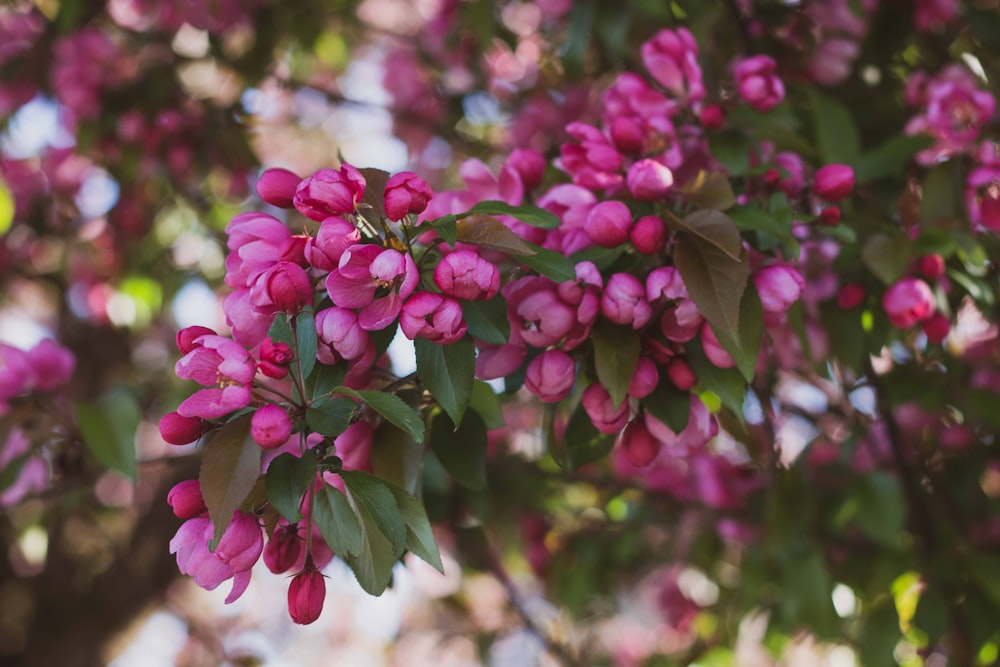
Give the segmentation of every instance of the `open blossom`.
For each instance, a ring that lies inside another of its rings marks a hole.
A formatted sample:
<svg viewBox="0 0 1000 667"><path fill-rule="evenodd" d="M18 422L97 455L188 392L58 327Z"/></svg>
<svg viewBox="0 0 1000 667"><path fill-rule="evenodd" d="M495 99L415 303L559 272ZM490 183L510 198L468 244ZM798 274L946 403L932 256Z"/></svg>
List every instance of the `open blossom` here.
<svg viewBox="0 0 1000 667"><path fill-rule="evenodd" d="M293 201L295 208L311 219L320 221L332 216L353 213L363 197L366 185L365 177L353 166L344 163L340 170L324 169L301 181L297 188Z"/></svg>
<svg viewBox="0 0 1000 667"><path fill-rule="evenodd" d="M436 286L447 295L464 300L473 300L490 299L498 293L500 286L500 273L495 265L479 256L476 252L467 250L457 250L442 257L434 270L433 278Z"/></svg>
<svg viewBox="0 0 1000 667"><path fill-rule="evenodd" d="M697 60L698 48L693 36L685 27L675 30L663 29L642 45L641 54L644 66L654 79L682 102L693 104L701 101L705 96L702 72Z"/></svg>
<svg viewBox="0 0 1000 667"><path fill-rule="evenodd" d="M669 340L677 342L686 342L694 338L700 329L704 319L694 303L690 298L679 272L675 267L660 267L652 271L646 279L646 298L651 303L665 301L671 305L662 313L660 325L662 333Z"/></svg>
<svg viewBox="0 0 1000 667"><path fill-rule="evenodd" d="M429 292L420 292L415 294L403 305L400 317L400 326L405 336L411 340L421 337L445 345L455 342L465 335L467 327L463 317L461 305L455 298Z"/></svg>
<svg viewBox="0 0 1000 667"><path fill-rule="evenodd" d="M176 554L178 566L181 573L191 576L198 585L207 590L213 590L226 580L233 578L233 586L225 601L227 605L239 598L249 585L252 567L263 551L263 534L255 516L237 510L213 553L208 546L214 535L214 525L208 517L195 517L184 522L170 542L170 553Z"/></svg>
<svg viewBox="0 0 1000 667"><path fill-rule="evenodd" d="M182 402L176 411L182 416L209 419L221 417L249 405L251 398L251 384L256 370L256 365L245 348L232 340L218 335L205 335L196 340L197 346L178 361L175 367L176 375L182 379L191 379L208 388L199 390Z"/></svg>
<svg viewBox="0 0 1000 667"><path fill-rule="evenodd" d="M341 217L330 217L323 221L315 237L309 238L304 249L305 260L312 266L322 271L330 271L337 267L341 257L348 248L359 243L361 239L361 234L354 224Z"/></svg>
<svg viewBox="0 0 1000 667"><path fill-rule="evenodd" d="M783 320L788 310L800 297L805 284L804 280L796 268L781 264L776 264L759 269L753 274L752 279L758 292L765 315L766 324L778 324Z"/></svg>
<svg viewBox="0 0 1000 667"><path fill-rule="evenodd" d="M393 322L399 314L404 301L413 293L419 280L419 274L411 255L392 249L384 249L376 244L354 245L342 254L338 268L330 273L326 282L328 292L334 304L342 308L359 309L359 325L367 331L381 330Z"/></svg>
<svg viewBox="0 0 1000 667"><path fill-rule="evenodd" d="M226 272L225 281L230 287L245 288L251 285L253 278L277 262L281 255L284 245L292 235L288 227L282 222L267 214L255 212L238 214L227 224L226 231L228 236L227 245L230 251L225 260Z"/></svg>
<svg viewBox="0 0 1000 667"><path fill-rule="evenodd" d="M566 143L561 146L561 158L558 165L571 175L575 184L591 189L603 189L615 187L623 182L623 176L619 173L623 163L623 158L599 129L584 123L575 122L567 125L566 130L578 143Z"/></svg>
<svg viewBox="0 0 1000 667"><path fill-rule="evenodd" d="M770 56L756 55L740 61L735 68L735 77L740 96L753 108L761 112L768 112L778 105L784 98L785 94L784 84L775 73L777 66L776 62Z"/></svg>
<svg viewBox="0 0 1000 667"><path fill-rule="evenodd" d="M386 214L390 220L401 220L408 214L419 214L426 208L428 203L433 196L433 192L428 184L413 172L401 172L392 176L388 181L385 187L384 198L384 206Z"/></svg>

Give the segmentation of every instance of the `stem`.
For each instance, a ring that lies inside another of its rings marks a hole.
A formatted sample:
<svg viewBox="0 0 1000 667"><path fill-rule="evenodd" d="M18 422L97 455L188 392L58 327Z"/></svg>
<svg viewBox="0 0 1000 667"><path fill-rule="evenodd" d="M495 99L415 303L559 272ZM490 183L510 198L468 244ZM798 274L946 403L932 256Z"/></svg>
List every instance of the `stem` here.
<svg viewBox="0 0 1000 667"><path fill-rule="evenodd" d="M306 396L304 384L304 379L302 376L302 363L300 349L297 332L297 318L291 318L290 322L294 346L295 344L295 363L296 371L294 378L302 405L297 405L304 415L307 407L306 402ZM291 401L294 406L295 401Z"/></svg>

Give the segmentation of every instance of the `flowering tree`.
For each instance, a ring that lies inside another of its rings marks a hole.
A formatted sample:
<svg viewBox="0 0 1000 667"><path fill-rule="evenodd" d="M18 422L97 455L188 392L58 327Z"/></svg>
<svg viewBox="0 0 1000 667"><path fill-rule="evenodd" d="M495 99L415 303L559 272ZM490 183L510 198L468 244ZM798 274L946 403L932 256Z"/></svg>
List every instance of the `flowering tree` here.
<svg viewBox="0 0 1000 667"><path fill-rule="evenodd" d="M737 664L736 641L756 622L761 644L777 656L800 634L853 651L860 664L993 664L1000 644L996 429L1000 372L996 326L1000 172L994 82L1000 74L1000 11L995 2L806 0L800 3L505 2L363 3L209 3L114 1L15 4L0 11L0 110L6 121L0 213L10 322L30 306L55 340L0 348L3 444L0 483L14 586L32 599L0 646L29 664L59 664L82 650L97 664L103 639L160 592L177 569L206 590L229 585L228 604L265 571L288 577L287 612L297 625L320 619L326 598L325 568L334 558L347 564L366 593L381 595L407 553L443 571L442 553L496 577L522 622L561 664ZM405 158L388 170L369 166L349 134L329 139L340 113L378 103ZM91 557L66 536L81 521L107 525L110 506L127 526L118 556ZM83 608L60 600L68 581L84 600L131 583L135 596L109 605L108 628L71 625ZM557 633L531 615L518 582L528 573L574 623L574 632ZM654 639L597 631L645 596L655 601ZM184 296L210 284L223 313L183 314ZM48 551L33 560L24 537L40 527L49 535ZM411 340L413 363L387 350ZM381 86L373 86L360 67L382 72ZM142 549L142 566L123 564Z"/></svg>

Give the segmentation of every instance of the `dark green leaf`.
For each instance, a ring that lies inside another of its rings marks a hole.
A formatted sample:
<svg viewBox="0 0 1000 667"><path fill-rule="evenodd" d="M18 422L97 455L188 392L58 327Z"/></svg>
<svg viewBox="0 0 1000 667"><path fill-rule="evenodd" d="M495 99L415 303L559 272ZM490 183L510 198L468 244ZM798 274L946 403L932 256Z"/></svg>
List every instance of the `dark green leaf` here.
<svg viewBox="0 0 1000 667"><path fill-rule="evenodd" d="M503 428L506 423L503 415L501 403L496 393L489 384L480 380L475 380L469 407L473 409L483 418L486 428L491 429Z"/></svg>
<svg viewBox="0 0 1000 667"><path fill-rule="evenodd" d="M891 236L886 234L878 234L873 236L866 242L862 251L862 258L866 266L886 285L891 285L905 273L909 265L911 254L911 247L909 239L903 233L898 233Z"/></svg>
<svg viewBox="0 0 1000 667"><path fill-rule="evenodd" d="M506 215L514 218L526 224L543 229L557 229L561 223L558 217L546 210L530 205L513 206L501 201L486 200L478 203L466 212L456 217L463 218L475 214L498 215Z"/></svg>
<svg viewBox="0 0 1000 667"><path fill-rule="evenodd" d="M345 560L363 557L362 529L358 518L347 499L339 490L325 483L323 488L313 496L312 517L324 540L333 552Z"/></svg>
<svg viewBox="0 0 1000 667"><path fill-rule="evenodd" d="M898 664L894 658L894 650L900 639L899 618L895 606L891 600L883 599L874 609L863 618L859 641L859 652L860 663L866 667L890 667Z"/></svg>
<svg viewBox="0 0 1000 667"><path fill-rule="evenodd" d="M347 370L347 362L342 362L332 366L324 364L319 364L314 368L314 372L307 379L307 389L311 399L311 404L315 406L330 399L332 390L343 383Z"/></svg>
<svg viewBox="0 0 1000 667"><path fill-rule="evenodd" d="M925 135L911 136L897 135L882 144L854 161L853 165L856 181L862 183L888 176L896 176L902 179L905 166L915 153L934 144L933 138Z"/></svg>
<svg viewBox="0 0 1000 667"><path fill-rule="evenodd" d="M487 439L486 427L481 417L475 411L468 411L460 427L456 429L447 414L441 413L436 414L431 424L430 433L430 444L442 465L459 484L473 490L483 490L486 486L486 461Z"/></svg>
<svg viewBox="0 0 1000 667"><path fill-rule="evenodd" d="M858 135L851 112L839 100L816 89L809 89L809 96L817 142L823 162L852 164L859 155L860 145Z"/></svg>
<svg viewBox="0 0 1000 667"><path fill-rule="evenodd" d="M545 276L557 282L576 280L575 266L567 257L554 251L542 248L533 244L527 244L536 252L532 255L522 255L515 257L518 262Z"/></svg>
<svg viewBox="0 0 1000 667"><path fill-rule="evenodd" d="M750 382L753 378L763 336L763 311L758 294L752 282L748 282L745 292L741 301L738 334L734 339L723 333L715 330L719 342L730 355L745 379Z"/></svg>
<svg viewBox="0 0 1000 667"><path fill-rule="evenodd" d="M386 420L407 432L413 439L419 442L423 440L424 430L424 424L420 413L407 404L396 395L376 390L367 390L359 391L344 387L335 388L333 393L360 399Z"/></svg>
<svg viewBox="0 0 1000 667"><path fill-rule="evenodd" d="M920 218L923 226L938 225L950 225L960 214L964 209L962 198L964 191L964 183L962 173L956 160L950 160L929 170L923 181Z"/></svg>
<svg viewBox="0 0 1000 667"><path fill-rule="evenodd" d="M858 504L858 513L856 518L862 531L874 540L890 547L897 544L904 524L905 516L905 504L900 485L896 478L887 473L876 472L867 476L856 493Z"/></svg>
<svg viewBox="0 0 1000 667"><path fill-rule="evenodd" d="M457 217L454 215L447 215L428 224L434 229L434 230L440 238L448 244L454 246L456 242L457 232Z"/></svg>
<svg viewBox="0 0 1000 667"><path fill-rule="evenodd" d="M404 489L392 484L386 483L396 502L406 527L406 549L413 553L443 574L444 570L439 551L435 541L432 529L423 506L416 498Z"/></svg>
<svg viewBox="0 0 1000 667"><path fill-rule="evenodd" d="M728 214L738 229L742 231L754 231L771 236L780 241L786 247L786 256L790 258L797 258L799 254L799 245L797 241L792 235L791 217L778 216L763 210L756 206L736 206L728 210Z"/></svg>
<svg viewBox="0 0 1000 667"><path fill-rule="evenodd" d="M302 520L300 510L301 500L311 483L315 480L316 470L316 459L312 450L306 450L300 458L290 453L284 453L275 458L268 466L265 484L268 501L284 518L293 523Z"/></svg>
<svg viewBox="0 0 1000 667"><path fill-rule="evenodd" d="M389 584L393 567L405 549L407 537L406 525L391 491L385 483L368 473L360 471L344 471L340 473L346 487L348 498L360 521L361 531L361 548L358 557L348 556L347 560L363 589L371 595L380 595Z"/></svg>
<svg viewBox="0 0 1000 667"><path fill-rule="evenodd" d="M709 134L709 146L712 154L726 169L732 176L740 176L745 174L749 171L750 163L750 145L744 132L737 130L723 130Z"/></svg>
<svg viewBox="0 0 1000 667"><path fill-rule="evenodd" d="M278 313L271 325L268 332L268 336L274 341L286 344L294 350L294 340L292 331L288 316L283 313Z"/></svg>
<svg viewBox="0 0 1000 667"><path fill-rule="evenodd" d="M475 338L489 344L502 345L508 343L510 335L510 326L507 314L507 305L505 299L499 294L492 299L477 301L462 301L461 304L464 318L468 327L469 334Z"/></svg>
<svg viewBox="0 0 1000 667"><path fill-rule="evenodd" d="M336 437L346 430L357 407L356 403L349 398L338 398L324 402L320 406L308 408L306 412L306 422L312 431L328 437Z"/></svg>
<svg viewBox="0 0 1000 667"><path fill-rule="evenodd" d="M747 383L739 370L735 368L719 368L712 364L705 355L700 341L696 340L685 346L688 361L698 380L699 386L716 394L724 405L732 411L734 415L741 419L743 415L743 405L746 394Z"/></svg>
<svg viewBox="0 0 1000 667"><path fill-rule="evenodd" d="M241 506L252 490L260 475L261 450L250 434L251 415L246 414L211 432L206 437L199 478L202 493L215 529L213 544L217 544L232 518L234 512Z"/></svg>
<svg viewBox="0 0 1000 667"><path fill-rule="evenodd" d="M729 178L726 174L718 172L709 172L701 170L697 176L680 187L679 191L684 194L689 203L699 209L706 209L725 210L731 207L735 202L735 198Z"/></svg>
<svg viewBox="0 0 1000 667"><path fill-rule="evenodd" d="M120 472L132 480L136 480L136 463L135 434L141 418L140 409L134 397L126 389L115 389L93 402L78 402L75 406L76 416L83 442L99 462L107 468Z"/></svg>
<svg viewBox="0 0 1000 667"><path fill-rule="evenodd" d="M811 548L803 554L797 554L794 559L785 569L781 612L795 626L805 625L822 636L832 632L836 617L831 597L833 584L823 556L818 550Z"/></svg>
<svg viewBox="0 0 1000 667"><path fill-rule="evenodd" d="M643 399L642 403L647 412L666 425L677 434L681 433L686 427L689 419L690 409L690 393L679 390L671 383L661 379L661 381L653 392Z"/></svg>
<svg viewBox="0 0 1000 667"><path fill-rule="evenodd" d="M466 337L450 345L439 345L423 338L419 338L414 341L417 370L420 378L438 404L442 406L456 424L461 424L463 416L470 399L475 372L475 349L470 338Z"/></svg>
<svg viewBox="0 0 1000 667"><path fill-rule="evenodd" d="M581 402L574 410L566 427L564 438L568 455L568 462L570 466L574 470L604 458L614 446L615 435L603 434L594 427Z"/></svg>
<svg viewBox="0 0 1000 667"><path fill-rule="evenodd" d="M592 332L596 372L598 379L608 392L616 409L625 399L638 362L641 346L639 333L629 327L613 324L601 318L594 326Z"/></svg>
<svg viewBox="0 0 1000 667"><path fill-rule="evenodd" d="M376 430L372 440L371 459L373 473L382 479L399 485L408 490L416 490L422 467L424 450L423 443L415 442L407 433L388 423L383 423Z"/></svg>
<svg viewBox="0 0 1000 667"><path fill-rule="evenodd" d="M710 245L719 250L731 259L739 261L743 253L742 240L737 227L733 220L720 211L708 210L700 210L689 214L682 219L671 218L673 226Z"/></svg>
<svg viewBox="0 0 1000 667"><path fill-rule="evenodd" d="M295 319L295 334L298 344L297 354L301 368L301 377L305 378L310 375L317 361L317 332L312 309L305 309L298 314Z"/></svg>
<svg viewBox="0 0 1000 667"><path fill-rule="evenodd" d="M534 250L522 239L503 223L499 220L484 214L475 214L459 221L456 228L456 238L457 242L473 245L498 251L517 256L534 254Z"/></svg>

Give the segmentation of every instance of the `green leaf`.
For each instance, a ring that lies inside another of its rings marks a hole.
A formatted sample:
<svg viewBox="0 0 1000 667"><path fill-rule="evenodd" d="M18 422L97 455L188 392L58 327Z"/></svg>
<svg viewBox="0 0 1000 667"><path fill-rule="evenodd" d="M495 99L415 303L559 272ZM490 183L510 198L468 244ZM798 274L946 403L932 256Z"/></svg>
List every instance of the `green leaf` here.
<svg viewBox="0 0 1000 667"><path fill-rule="evenodd" d="M894 650L901 637L899 626L899 620L896 608L891 599L883 599L863 618L860 632L858 652L861 664L867 667L890 667L898 664L894 658Z"/></svg>
<svg viewBox="0 0 1000 667"><path fill-rule="evenodd" d="M721 251L732 260L740 260L743 253L742 240L737 227L733 220L720 211L708 210L700 210L687 215L683 219L671 218L673 226L710 245Z"/></svg>
<svg viewBox="0 0 1000 667"><path fill-rule="evenodd" d="M817 143L823 162L852 164L860 153L860 143L851 112L837 99L813 88L808 91Z"/></svg>
<svg viewBox="0 0 1000 667"><path fill-rule="evenodd" d="M534 254L534 250L529 245L502 222L497 219L484 214L475 214L458 222L456 229L456 241L498 251L517 256Z"/></svg>
<svg viewBox="0 0 1000 667"><path fill-rule="evenodd" d="M676 434L681 433L686 427L689 419L690 409L690 393L681 391L668 381L661 381L653 392L641 401L647 412L670 428Z"/></svg>
<svg viewBox="0 0 1000 667"><path fill-rule="evenodd" d="M396 395L376 390L367 390L359 391L344 387L334 388L334 393L359 399L363 401L377 413L388 421L406 432L415 440L419 442L423 440L424 430L424 424L420 413L407 404Z"/></svg>
<svg viewBox="0 0 1000 667"><path fill-rule="evenodd" d="M456 428L447 414L441 413L436 414L431 424L430 433L430 444L442 465L455 481L467 488L474 490L482 490L486 488L486 466L487 434L485 425L481 417L475 411L468 411L460 427Z"/></svg>
<svg viewBox="0 0 1000 667"><path fill-rule="evenodd" d="M507 305L505 300L500 294L489 300L461 301L462 312L468 328L468 333L475 338L489 344L503 345L508 343L510 336L510 325L507 313Z"/></svg>
<svg viewBox="0 0 1000 667"><path fill-rule="evenodd" d="M799 243L792 235L792 218L788 216L778 216L763 210L756 206L735 206L727 211L739 231L753 231L771 236L780 241L786 250L786 257L796 259L799 255Z"/></svg>
<svg viewBox="0 0 1000 667"><path fill-rule="evenodd" d="M346 497L337 489L325 483L323 488L312 497L312 518L324 540L333 552L346 561L363 556L363 541L361 524Z"/></svg>
<svg viewBox="0 0 1000 667"><path fill-rule="evenodd" d="M93 402L78 402L75 406L76 417L82 439L84 443L96 459L106 468L120 472L132 480L136 481L136 459L135 436L141 417L140 409L134 397L126 389L118 388L107 393Z"/></svg>
<svg viewBox="0 0 1000 667"><path fill-rule="evenodd" d="M307 393L311 396L311 405L316 406L330 399L332 390L343 383L347 370L347 362L342 362L332 366L324 364L319 364L314 368L314 372L307 377Z"/></svg>
<svg viewBox="0 0 1000 667"><path fill-rule="evenodd" d="M759 356L764 329L763 324L763 311L759 296L752 282L748 283L741 301L738 331L738 335L734 338L715 330L719 342L730 355L745 379L749 382L753 379L757 360Z"/></svg>
<svg viewBox="0 0 1000 667"><path fill-rule="evenodd" d="M542 275L546 276L557 282L576 280L575 266L570 259L559 253L529 243L528 245L536 252L532 255L521 255L516 257L517 261Z"/></svg>
<svg viewBox="0 0 1000 667"><path fill-rule="evenodd" d="M11 487L19 478L24 465L34 456L36 456L36 452L30 450L22 454L15 456L0 467L0 493Z"/></svg>
<svg viewBox="0 0 1000 667"><path fill-rule="evenodd" d="M747 173L750 167L750 144L744 132L734 129L709 133L709 147L712 154L726 169L732 176L741 176Z"/></svg>
<svg viewBox="0 0 1000 667"><path fill-rule="evenodd" d="M711 391L721 400L722 404L731 410L738 418L742 419L743 413L743 405L746 394L747 383L738 368L719 368L712 364L705 355L700 340L696 339L685 346L687 359L698 380L700 387Z"/></svg>
<svg viewBox="0 0 1000 667"><path fill-rule="evenodd" d="M454 215L446 215L427 224L434 230L441 239L451 246L455 245L457 237L457 217Z"/></svg>
<svg viewBox="0 0 1000 667"><path fill-rule="evenodd" d="M308 408L306 412L306 422L312 431L328 437L336 437L345 431L350 424L351 419L357 408L356 403L349 398L338 398L324 402L318 406Z"/></svg>
<svg viewBox="0 0 1000 667"><path fill-rule="evenodd" d="M564 438L568 454L568 463L574 470L604 458L614 446L615 435L602 433L595 428L581 402L573 412L566 427Z"/></svg>
<svg viewBox="0 0 1000 667"><path fill-rule="evenodd" d="M405 432L389 423L382 423L376 430L372 439L371 457L372 471L382 479L399 485L408 490L415 490L420 479L424 450L423 443L417 443Z"/></svg>
<svg viewBox="0 0 1000 667"><path fill-rule="evenodd" d="M983 593L990 598L996 606L1000 607L1000 559L994 555L977 552L969 553L966 561L967 571Z"/></svg>
<svg viewBox="0 0 1000 667"><path fill-rule="evenodd" d="M544 229L557 229L561 223L558 217L548 211L532 205L513 206L501 201L488 200L480 202L464 213L458 214L457 218L464 218L475 214L498 215L506 215L514 218L528 225Z"/></svg>
<svg viewBox="0 0 1000 667"><path fill-rule="evenodd" d="M928 147L934 143L934 139L925 135L910 136L898 135L891 138L873 150L866 153L854 161L853 168L857 182L862 183L888 176L896 176L902 178L905 166L915 153Z"/></svg>
<svg viewBox="0 0 1000 667"><path fill-rule="evenodd" d="M317 466L314 451L307 449L300 458L290 453L284 453L275 458L268 467L265 482L265 488L268 501L284 518L293 523L301 520L300 506L302 498L315 478Z"/></svg>
<svg viewBox="0 0 1000 667"><path fill-rule="evenodd" d="M862 531L875 541L890 547L896 545L904 525L905 515L905 503L899 481L887 473L877 472L869 475L862 480L861 485L855 495L858 505L857 522Z"/></svg>
<svg viewBox="0 0 1000 667"><path fill-rule="evenodd" d="M406 548L407 534L406 526L395 499L388 486L376 477L368 473L360 471L342 471L340 475L346 486L348 499L360 521L361 533L361 547L358 557L348 556L347 560L363 589L371 595L380 595L389 584L393 567Z"/></svg>
<svg viewBox="0 0 1000 667"><path fill-rule="evenodd" d="M232 519L233 513L244 503L260 476L261 450L250 434L251 414L245 414L209 433L206 438L199 478L202 493L215 529L212 548L216 545Z"/></svg>
<svg viewBox="0 0 1000 667"><path fill-rule="evenodd" d="M283 343L294 349L294 338L288 316L283 313L278 313L275 318L270 327L267 334L273 341Z"/></svg>
<svg viewBox="0 0 1000 667"><path fill-rule="evenodd" d="M456 424L461 424L463 416L470 399L475 372L475 349L470 338L467 336L451 345L439 345L421 337L414 341L417 371L421 380L437 403L442 406Z"/></svg>
<svg viewBox="0 0 1000 667"><path fill-rule="evenodd" d="M0 178L0 235L6 234L13 222L15 209L13 197L3 180Z"/></svg>
<svg viewBox="0 0 1000 667"><path fill-rule="evenodd" d="M404 489L392 484L384 483L392 493L406 527L406 549L413 553L443 574L444 570L440 555L426 511L420 501Z"/></svg>
<svg viewBox="0 0 1000 667"><path fill-rule="evenodd" d="M781 608L784 618L797 628L804 625L821 636L825 636L832 630L835 623L836 615L832 602L832 581L825 561L821 553L816 548L810 548L804 553L796 554L793 562L784 568L783 589Z"/></svg>
<svg viewBox="0 0 1000 667"><path fill-rule="evenodd" d="M725 210L731 207L735 202L735 198L729 178L726 174L718 172L711 172L700 170L697 176L680 187L679 191L684 194L689 204L700 209L706 209Z"/></svg>
<svg viewBox="0 0 1000 667"><path fill-rule="evenodd" d="M748 260L744 252L739 261L713 243L709 243L687 232L680 232L677 236L677 241L674 251L674 260L691 298L719 336L739 341L740 334L739 321L742 301L750 271Z"/></svg>
<svg viewBox="0 0 1000 667"><path fill-rule="evenodd" d="M597 378L608 392L616 409L625 399L640 356L641 346L639 333L626 326L615 325L601 318L594 326L592 333Z"/></svg>
<svg viewBox="0 0 1000 667"><path fill-rule="evenodd" d="M923 226L938 225L950 225L960 214L964 209L963 199L964 185L963 177L957 160L950 160L929 170L923 181L920 217Z"/></svg>
<svg viewBox="0 0 1000 667"><path fill-rule="evenodd" d="M862 250L862 259L867 267L886 285L891 285L905 273L909 265L911 254L911 245L909 240L904 234L896 233L891 236L887 234L877 234L871 237L865 244Z"/></svg>
<svg viewBox="0 0 1000 667"><path fill-rule="evenodd" d="M499 398L491 386L486 382L479 380L475 380L469 407L473 409L483 418L486 428L491 429L503 428L506 424Z"/></svg>
<svg viewBox="0 0 1000 667"><path fill-rule="evenodd" d="M305 309L296 315L294 329L298 344L297 354L301 368L301 377L305 378L310 375L317 361L317 332L312 309Z"/></svg>

